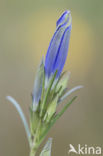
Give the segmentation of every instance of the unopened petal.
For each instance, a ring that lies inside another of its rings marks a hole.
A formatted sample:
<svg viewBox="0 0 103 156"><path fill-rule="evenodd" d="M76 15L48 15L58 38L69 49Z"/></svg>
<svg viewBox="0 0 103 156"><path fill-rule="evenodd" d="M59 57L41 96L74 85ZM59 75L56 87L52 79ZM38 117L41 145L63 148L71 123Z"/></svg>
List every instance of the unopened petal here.
<svg viewBox="0 0 103 156"><path fill-rule="evenodd" d="M62 15L57 22L56 32L55 32L51 41L46 55L45 62L45 72L47 77L49 78L52 75L50 74L54 74L57 69L58 71L57 77L59 77L61 73L64 66L67 55L69 42L71 29L71 16L70 11L65 11Z"/></svg>

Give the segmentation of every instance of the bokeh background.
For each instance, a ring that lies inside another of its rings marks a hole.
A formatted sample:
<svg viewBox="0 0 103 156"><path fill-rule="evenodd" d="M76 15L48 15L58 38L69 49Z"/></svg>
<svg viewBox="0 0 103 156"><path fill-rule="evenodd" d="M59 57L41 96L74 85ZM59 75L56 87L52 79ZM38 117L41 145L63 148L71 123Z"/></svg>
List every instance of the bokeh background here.
<svg viewBox="0 0 103 156"><path fill-rule="evenodd" d="M42 148L48 137L53 137L52 156L67 156L70 143L77 147L78 144L92 146L103 146L103 86L102 82L103 78L103 11L103 0L50 0L12 0L0 0L0 156L29 156L29 148L23 125L18 114L13 106L4 98L8 95L13 96L20 104L29 123L29 113L28 109L31 103L31 93L33 88L34 78L36 73L36 69L40 62L42 55L45 55L51 38L55 30L56 21L63 11L68 9L71 10L72 18L72 29L69 52L64 70L68 70L71 71L71 77L68 84L68 89L80 84L84 85L84 88L72 94L67 100L71 99L75 94L79 98L71 105L67 111L51 130L41 147Z"/></svg>

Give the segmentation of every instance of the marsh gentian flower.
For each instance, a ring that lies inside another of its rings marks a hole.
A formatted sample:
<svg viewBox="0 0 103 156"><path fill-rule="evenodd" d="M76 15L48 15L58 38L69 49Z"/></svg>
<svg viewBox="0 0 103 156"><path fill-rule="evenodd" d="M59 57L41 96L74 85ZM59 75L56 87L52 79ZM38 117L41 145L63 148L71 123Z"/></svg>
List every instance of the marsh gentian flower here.
<svg viewBox="0 0 103 156"><path fill-rule="evenodd" d="M64 101L65 98L75 91L81 88L83 88L83 86L77 86L68 91L67 90L67 84L69 77L69 73L68 75L64 74L61 75L66 59L68 51L70 36L72 24L71 23L71 15L69 11L65 11L62 15L57 22L56 30L53 36L48 49L45 60L45 64L43 58L40 65L38 68L35 79L33 92L32 95L32 104L30 107L30 130L24 114L20 106L15 99L7 95L7 99L14 105L18 112L21 118L25 128L29 143L30 147L30 156L35 156L36 152L50 129L55 123L64 113L70 105L76 98L77 96L73 97L67 104L66 103L60 111L57 111L57 108L60 103ZM50 138L49 140L40 155L40 156L47 155L51 156L51 145L52 141Z"/></svg>
<svg viewBox="0 0 103 156"><path fill-rule="evenodd" d="M56 30L52 38L46 55L45 62L45 69L46 79L48 80L51 76L51 75L55 73L57 69L57 74L56 78L58 78L60 75L63 69L66 59L68 52L69 43L71 30L72 25L71 20L72 22L71 18L71 14L70 11L65 11L59 19L56 24Z"/></svg>
<svg viewBox="0 0 103 156"><path fill-rule="evenodd" d="M49 80L56 71L57 70L56 80L57 80L61 73L63 69L66 59L68 52L69 43L71 30L72 25L71 21L71 15L70 11L65 11L58 20L56 24L56 30L52 38L48 49L47 52L45 60L45 64L43 64L43 60L41 66L39 67L37 72L35 81L34 85L33 96L33 110L35 111L37 108L39 101L41 97L42 86L43 72L43 66L45 70L45 88L47 88L49 84L50 81Z"/></svg>

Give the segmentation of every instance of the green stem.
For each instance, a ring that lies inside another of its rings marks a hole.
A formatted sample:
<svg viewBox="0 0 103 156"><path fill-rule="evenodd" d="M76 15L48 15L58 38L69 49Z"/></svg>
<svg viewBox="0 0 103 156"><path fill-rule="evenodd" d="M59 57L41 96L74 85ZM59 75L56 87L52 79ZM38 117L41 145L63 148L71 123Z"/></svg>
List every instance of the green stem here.
<svg viewBox="0 0 103 156"><path fill-rule="evenodd" d="M31 148L30 152L30 156L35 156L36 154L37 149L35 148Z"/></svg>
<svg viewBox="0 0 103 156"><path fill-rule="evenodd" d="M30 145L31 143L30 156L35 156L39 146L39 139L40 135L39 137L40 133L39 135L41 123L41 118L38 122L38 124L37 128L36 133L33 140L31 140L31 141Z"/></svg>
<svg viewBox="0 0 103 156"><path fill-rule="evenodd" d="M38 145L36 143L34 138L31 142L30 151L30 156L35 156L38 149Z"/></svg>

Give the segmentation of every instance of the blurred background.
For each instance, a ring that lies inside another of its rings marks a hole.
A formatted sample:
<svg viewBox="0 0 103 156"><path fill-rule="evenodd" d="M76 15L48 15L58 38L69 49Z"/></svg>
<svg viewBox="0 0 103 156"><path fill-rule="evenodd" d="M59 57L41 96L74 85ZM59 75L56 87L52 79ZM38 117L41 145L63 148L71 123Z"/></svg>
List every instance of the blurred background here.
<svg viewBox="0 0 103 156"><path fill-rule="evenodd" d="M67 10L71 10L72 18L72 30L69 51L68 57L65 66L64 70L69 70L71 73L71 77L68 84L69 89L77 85L84 85L84 88L76 92L69 96L66 102L71 99L74 95L78 96L77 100L73 103L62 117L51 130L41 147L42 148L48 137L53 137L52 156L68 156L69 144L73 144L76 148L78 144L92 146L103 146L103 124L102 120L103 116L103 84L102 86L103 74L102 70L103 64L103 0L77 0L79 1L71 0L37 0L0 0L0 156L29 156L29 147L23 125L17 112L11 103L7 101L5 97L9 95L13 96L20 104L29 123L29 111L28 109L31 103L31 94L33 87L36 70L43 55L45 56L48 46L55 29L57 20L63 11Z"/></svg>

